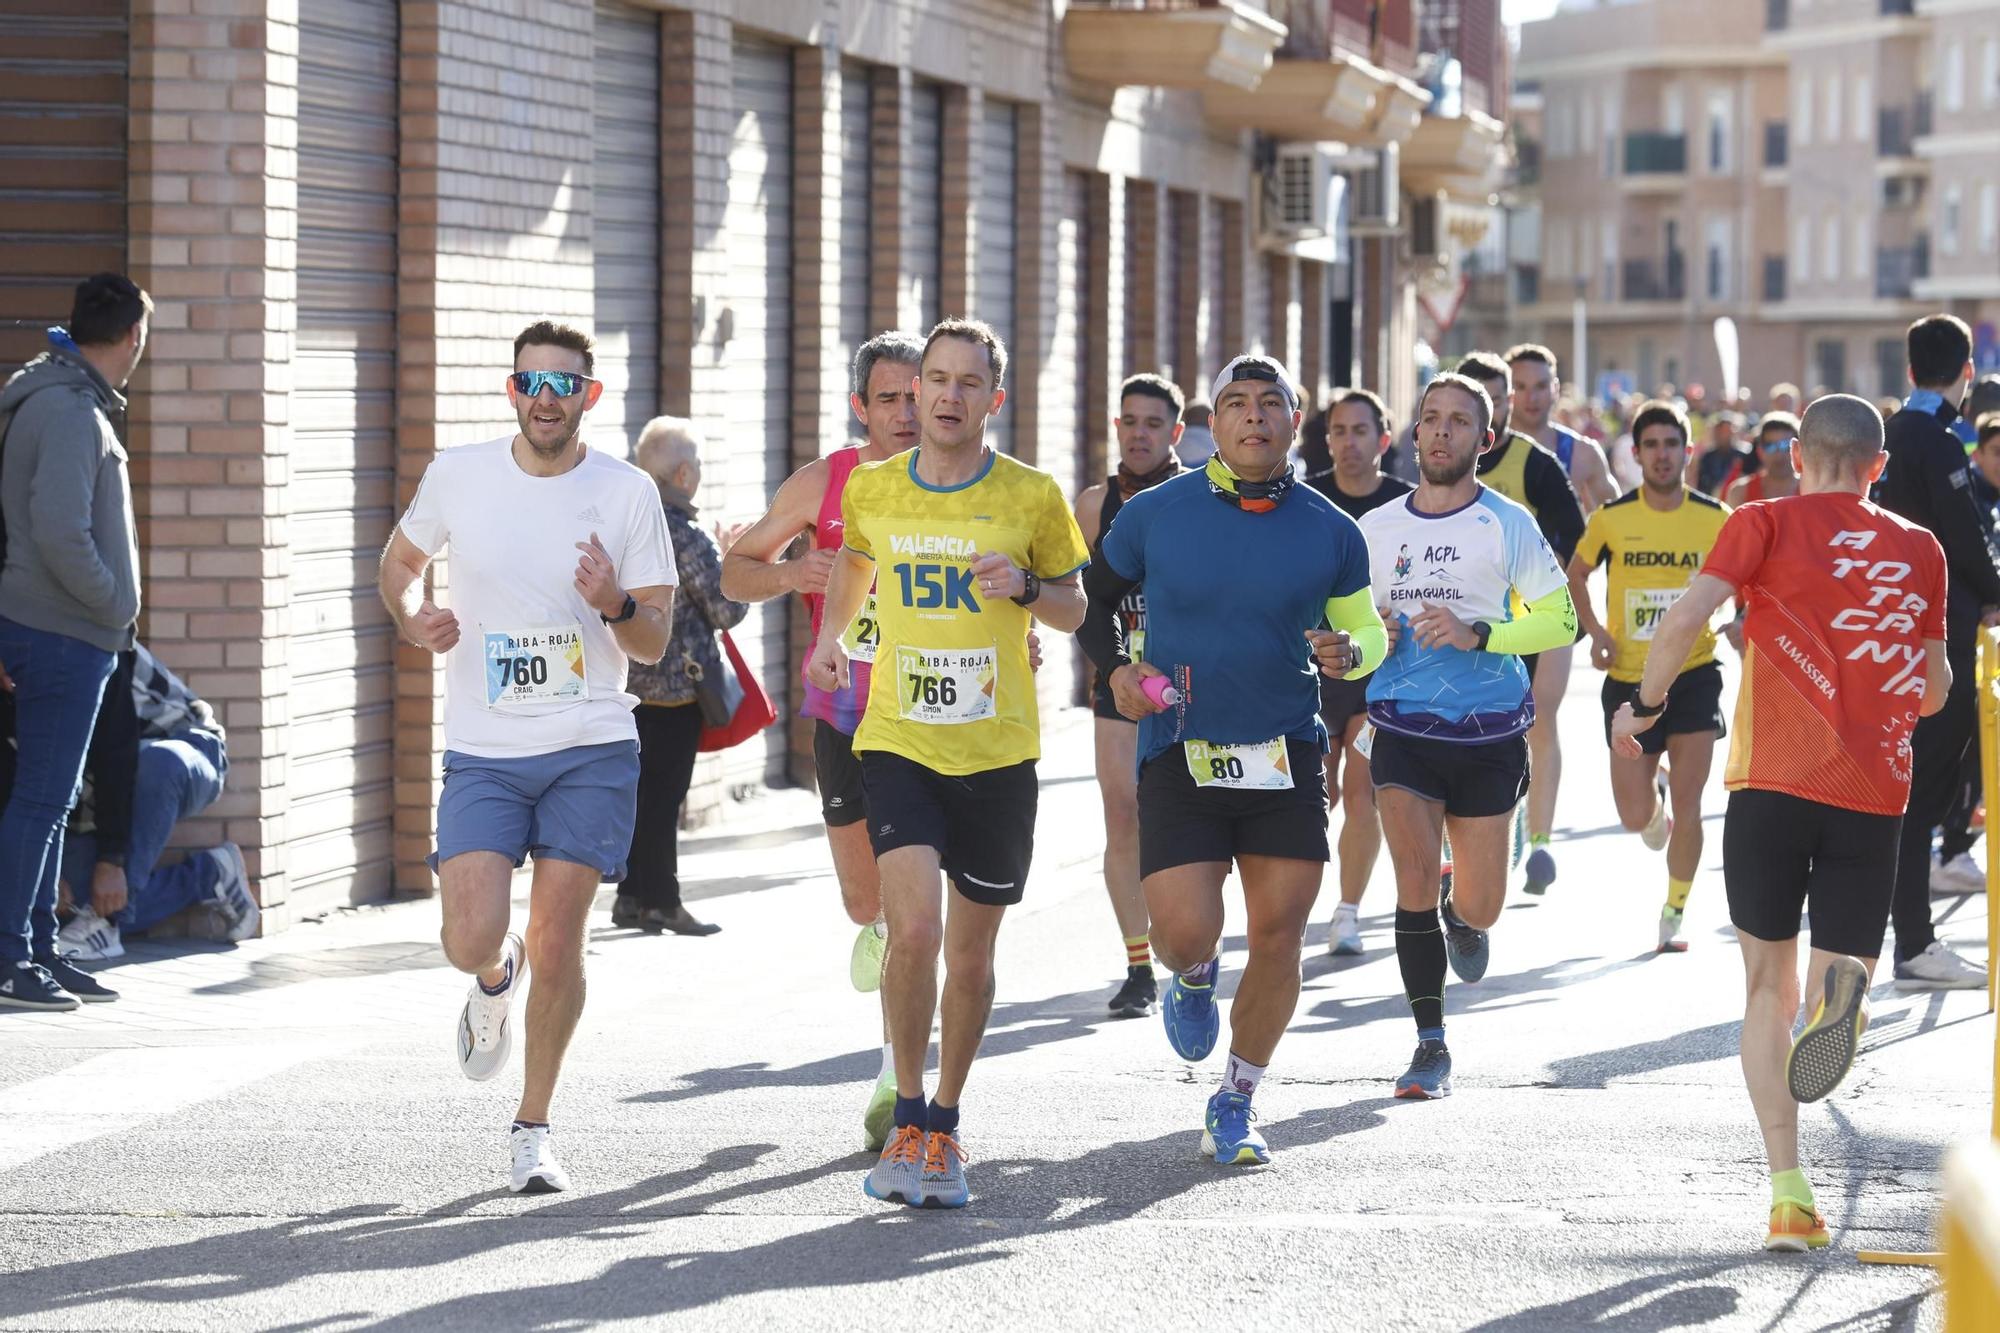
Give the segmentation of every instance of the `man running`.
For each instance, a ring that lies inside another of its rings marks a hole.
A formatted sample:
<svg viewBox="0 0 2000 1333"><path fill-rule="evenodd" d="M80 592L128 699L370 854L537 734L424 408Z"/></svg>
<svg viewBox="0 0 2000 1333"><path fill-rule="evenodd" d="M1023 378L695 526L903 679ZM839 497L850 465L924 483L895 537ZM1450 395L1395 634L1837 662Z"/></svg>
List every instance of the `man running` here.
<svg viewBox="0 0 2000 1333"><path fill-rule="evenodd" d="M882 980L898 1087L891 1136L863 1186L872 1197L919 1206L963 1207L970 1198L959 1139L959 1101L992 1006L994 945L1006 907L1020 901L1029 868L1037 803L1038 713L1026 637L1031 617L1067 634L1082 624L1085 600L1076 576L1089 554L1054 478L987 447L985 425L1005 401L1006 348L984 322L949 318L933 328L922 351L918 384L919 448L852 473L842 499L845 544L826 587L825 624L848 625L879 578L877 659L887 668L854 734L890 940ZM807 668L812 683L831 692L851 682L848 656L835 636L822 634ZM938 995L937 966L941 949L946 958L937 1096L926 1106L923 1071ZM945 911L942 880L948 875L956 892Z"/></svg>
<svg viewBox="0 0 2000 1333"><path fill-rule="evenodd" d="M1523 343L1506 350L1502 358L1509 372L1512 426L1554 456L1566 472L1585 514L1619 495L1601 445L1554 420L1554 410L1561 394L1555 355L1545 346Z"/></svg>
<svg viewBox="0 0 2000 1333"><path fill-rule="evenodd" d="M1481 484L1474 471L1480 452L1493 446L1493 402L1477 381L1448 373L1431 381L1420 398L1416 442L1422 481L1408 498L1372 511L1361 520L1392 649L1368 687L1370 734L1364 742L1398 889L1396 953L1420 1039L1412 1063L1394 1086L1398 1098L1429 1099L1451 1093L1451 1057L1444 1041L1443 984L1447 960L1463 982L1481 979L1491 957L1488 933L1504 905L1512 813L1530 784L1526 734L1536 714L1521 656L1575 640L1575 614L1563 569L1528 512ZM1449 834L1455 867L1450 898L1440 903L1439 867L1443 836Z"/></svg>
<svg viewBox="0 0 2000 1333"><path fill-rule="evenodd" d="M1863 498L1886 461L1882 419L1865 399L1835 394L1809 406L1791 456L1801 475L1800 495L1749 505L1730 516L1698 577L1659 622L1639 690L1613 718L1614 745L1628 758L1639 755L1641 736L1674 706L1671 686L1716 610L1732 596L1748 600L1743 688L1738 695L1723 838L1725 887L1748 978L1740 1057L1772 1173L1767 1249L1801 1251L1829 1244L1829 1233L1798 1157L1798 1103L1820 1100L1844 1078L1866 1024L1868 984L1883 941L1897 870L1899 826L1911 785L1911 737L1919 718L1941 710L1954 680L1946 656L1946 563L1933 535ZM1812 1018L1794 1043L1789 1037L1800 1003L1797 950L1801 911L1809 902L1812 937L1804 1002Z"/></svg>
<svg viewBox="0 0 2000 1333"><path fill-rule="evenodd" d="M512 437L449 449L434 457L384 552L378 589L403 638L446 659L444 779L431 866L439 876L445 957L475 980L457 1024L457 1058L467 1078L489 1080L504 1068L514 1036L509 1007L529 971L524 1087L511 1131L513 1192L563 1191L569 1182L549 1142L549 1107L563 1057L584 1005L584 930L600 881L622 879L633 832L639 764L634 695L626 692L627 660L658 661L666 646L676 574L658 487L644 472L581 439L582 418L600 397L589 337L572 328L541 320L518 335L508 391L520 428ZM531 851L535 859L526 936L510 932L510 878ZM442 609L424 595L424 570L447 545L451 552L450 606Z"/></svg>
<svg viewBox="0 0 2000 1333"><path fill-rule="evenodd" d="M915 379L923 348L917 338L898 332L881 332L861 345L854 356L849 404L866 439L808 463L781 484L769 511L738 538L723 560L723 595L742 601L766 601L794 592L806 598L815 648L824 632L826 585L845 539L841 507L846 484L858 466L881 461L918 444ZM879 635L870 591L859 616L838 630L850 663L846 683L828 690L805 673L801 714L814 720L814 762L826 833L844 908L859 930L850 957L850 980L857 992L879 991L888 931L882 918L880 879L868 833L861 768L852 751L852 738L865 710ZM885 1145L893 1117L896 1084L885 1004L881 1066L864 1114L864 1144L870 1152ZM802 533L813 534L809 550L788 560L783 554Z"/></svg>
<svg viewBox="0 0 2000 1333"><path fill-rule="evenodd" d="M1110 1001L1109 1010L1123 1018L1149 1014L1158 994L1150 954L1146 901L1140 885L1137 774L1138 727L1120 713L1105 671L1097 670L1092 684L1096 774L1104 810L1106 841L1103 865L1106 887L1125 948L1127 977ZM1181 472L1175 449L1183 434L1183 395L1177 386L1156 374L1129 376L1120 389L1120 412L1113 422L1120 457L1115 475L1082 491L1074 511L1082 536L1096 558L1103 538L1125 501ZM1115 609L1132 656L1143 655L1146 630L1146 600L1143 588L1135 584Z"/></svg>
<svg viewBox="0 0 2000 1333"><path fill-rule="evenodd" d="M1173 479L1129 501L1116 519L1088 575L1091 612L1083 642L1128 717L1139 719L1140 866L1156 947L1175 974L1161 1009L1175 1053L1192 1063L1208 1056L1218 1037L1219 948L1224 918L1222 887L1233 862L1244 886L1250 958L1233 999L1229 1055L1221 1085L1206 1104L1202 1149L1220 1164L1267 1163L1270 1150L1253 1122L1252 1100L1298 1001L1302 936L1328 859L1326 800L1314 670L1363 675L1382 659L1386 639L1370 595L1366 547L1355 524L1316 491L1296 485L1288 454L1301 421L1297 391L1284 367L1270 357L1238 356L1216 377L1211 394L1217 453L1200 473ZM1145 661L1119 632L1115 607L1142 582L1147 594ZM1164 680L1178 696L1148 694L1148 680Z"/></svg>
<svg viewBox="0 0 2000 1333"><path fill-rule="evenodd" d="M1462 361L1457 370L1480 384L1494 405L1494 445L1477 463L1478 481L1528 509L1557 558L1566 564L1584 527L1583 508L1566 472L1553 453L1516 429L1507 363L1488 353L1474 353ZM1535 697L1534 723L1527 738L1535 780L1528 792L1526 818L1528 854L1523 868L1526 894L1541 895L1558 876L1550 845L1561 774L1560 734L1557 720L1570 677L1572 644L1560 644L1542 653L1525 655L1524 661ZM1522 366L1549 370L1548 383L1553 385L1553 366L1524 358Z"/></svg>
<svg viewBox="0 0 2000 1333"><path fill-rule="evenodd" d="M1790 444L1798 435L1799 419L1790 413L1774 411L1768 413L1760 420L1756 429L1754 446L1759 462L1758 468L1733 480L1721 497L1732 508L1760 500L1781 498L1798 493L1798 480L1789 463Z"/></svg>
<svg viewBox="0 0 2000 1333"><path fill-rule="evenodd" d="M1349 957L1364 952L1357 912L1380 851L1381 834L1367 758L1355 747L1366 722L1366 679L1350 674L1344 678L1320 677L1320 715L1330 737L1325 766L1330 806L1336 797L1344 812L1338 843L1339 900L1333 912L1328 942L1330 954ZM1326 415L1330 470L1307 481L1355 521L1372 510L1408 495L1414 487L1381 471L1382 459L1394 442L1392 423L1382 399L1366 389L1348 389L1337 395Z"/></svg>
<svg viewBox="0 0 2000 1333"><path fill-rule="evenodd" d="M1592 643L1592 666L1609 673L1601 691L1608 743L1612 717L1636 692L1660 618L1688 584L1714 544L1729 511L1719 502L1684 485L1683 476L1689 445L1689 425L1682 410L1658 399L1642 405L1632 424L1643 480L1638 488L1592 512L1567 572L1579 621ZM1611 790L1623 827L1639 834L1649 850L1666 852L1668 886L1659 921L1658 947L1661 952L1684 952L1683 915L1704 846L1700 802L1711 767L1715 741L1726 733L1721 707L1722 679L1712 629L1704 625L1673 682L1671 711L1646 733L1637 759L1611 753ZM1591 569L1601 565L1607 570L1607 625L1596 615L1587 586Z"/></svg>

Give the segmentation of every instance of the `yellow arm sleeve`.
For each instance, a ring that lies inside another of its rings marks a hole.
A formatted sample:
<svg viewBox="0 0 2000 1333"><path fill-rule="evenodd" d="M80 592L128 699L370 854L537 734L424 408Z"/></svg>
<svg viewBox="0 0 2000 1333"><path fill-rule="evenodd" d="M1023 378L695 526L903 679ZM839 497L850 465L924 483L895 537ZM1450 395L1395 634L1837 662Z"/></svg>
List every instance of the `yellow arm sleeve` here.
<svg viewBox="0 0 2000 1333"><path fill-rule="evenodd" d="M1370 587L1364 586L1350 594L1328 600L1325 607L1327 624L1333 629L1347 632L1359 656L1358 665L1346 673L1345 679L1353 680L1368 676L1381 662L1388 652L1386 631L1375 605Z"/></svg>
<svg viewBox="0 0 2000 1333"><path fill-rule="evenodd" d="M1525 604L1521 612L1509 621L1493 624L1486 648L1491 652L1518 656L1548 651L1574 642L1577 631L1577 616L1567 583L1536 600Z"/></svg>

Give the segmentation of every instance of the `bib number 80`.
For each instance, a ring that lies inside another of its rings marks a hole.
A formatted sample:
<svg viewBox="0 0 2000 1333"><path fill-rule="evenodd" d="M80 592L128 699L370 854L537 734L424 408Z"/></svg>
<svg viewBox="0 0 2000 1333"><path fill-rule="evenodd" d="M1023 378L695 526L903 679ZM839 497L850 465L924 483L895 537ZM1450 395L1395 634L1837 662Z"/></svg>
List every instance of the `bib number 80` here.
<svg viewBox="0 0 2000 1333"><path fill-rule="evenodd" d="M1210 757L1209 764L1211 778L1218 781L1225 780L1242 780L1245 775L1245 768L1242 760L1234 755L1223 757Z"/></svg>
<svg viewBox="0 0 2000 1333"><path fill-rule="evenodd" d="M518 657L503 660L500 665L508 680L516 686L544 685L548 678L548 667L546 659L540 656Z"/></svg>
<svg viewBox="0 0 2000 1333"><path fill-rule="evenodd" d="M956 705L958 698L957 683L953 678L922 673L911 673L906 677L911 687L911 704L951 707Z"/></svg>

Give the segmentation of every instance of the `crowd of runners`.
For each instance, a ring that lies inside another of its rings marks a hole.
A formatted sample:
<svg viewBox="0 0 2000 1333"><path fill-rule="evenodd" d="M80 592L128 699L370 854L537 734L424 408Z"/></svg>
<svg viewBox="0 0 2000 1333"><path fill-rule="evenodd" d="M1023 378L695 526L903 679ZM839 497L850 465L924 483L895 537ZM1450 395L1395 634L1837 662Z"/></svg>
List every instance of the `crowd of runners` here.
<svg viewBox="0 0 2000 1333"><path fill-rule="evenodd" d="M1394 944L1417 1041L1394 1095L1424 1100L1452 1093L1444 978L1480 982L1510 885L1541 895L1557 884L1558 715L1579 644L1603 675L1604 755L1568 756L1572 777L1608 778L1622 825L1664 861L1656 946L1675 953L1703 850L1702 805L1717 742L1728 736L1722 878L1747 973L1742 1065L1771 1168L1770 1248L1807 1249L1829 1238L1797 1156L1797 1105L1826 1096L1853 1062L1893 902L1900 984L1982 986L1985 974L1936 942L1929 918L1933 836L1972 820L1966 785L1975 632L2000 618L2000 573L1955 420L1973 367L1966 326L1941 315L1910 327L1911 395L1886 426L1876 404L1843 393L1773 404L1747 448L1716 464L1677 398L1635 403L1611 449L1551 420L1561 392L1556 357L1537 345L1470 356L1426 385L1405 436L1380 396L1356 387L1314 405L1276 359L1249 353L1228 362L1198 405L1162 376L1135 374L1119 390L1115 470L1075 495L985 440L1006 399L1007 348L973 319L871 338L855 355L850 403L864 439L801 468L724 557L722 590L739 601L805 596L814 634L802 681L832 864L852 926L851 984L881 997L882 1066L862 1112L870 1197L920 1207L969 1203L960 1106L993 1003L995 941L1030 877L1038 798L1037 642L1074 632L1092 667L1095 755L1105 819L1104 879L1126 969L1111 1011L1160 1017L1174 1058L1196 1064L1224 1051L1201 1121L1201 1149L1223 1165L1269 1162L1253 1105L1299 999L1302 942L1330 861L1338 868L1330 950L1362 951L1358 909L1384 844L1395 880ZM601 880L619 878L632 839L638 759L626 669L663 653L677 578L653 481L588 441L583 419L600 392L584 334L544 322L521 333L508 386L519 433L437 456L383 557L382 594L406 639L447 658L446 761L436 838L447 958L475 979L456 1029L463 1073L493 1078L524 1023L526 1078L511 1136L515 1191L567 1188L549 1133L550 1098L582 1005L585 925ZM1247 910L1247 953L1222 1034L1224 885L1233 870ZM534 855L529 919L514 933L508 881ZM425 566L450 548L449 609L426 597ZM1736 709L1726 723L1720 636L1735 645ZM1186 450L1183 421L1203 416L1214 452ZM1801 1010L1799 933L1810 934Z"/></svg>

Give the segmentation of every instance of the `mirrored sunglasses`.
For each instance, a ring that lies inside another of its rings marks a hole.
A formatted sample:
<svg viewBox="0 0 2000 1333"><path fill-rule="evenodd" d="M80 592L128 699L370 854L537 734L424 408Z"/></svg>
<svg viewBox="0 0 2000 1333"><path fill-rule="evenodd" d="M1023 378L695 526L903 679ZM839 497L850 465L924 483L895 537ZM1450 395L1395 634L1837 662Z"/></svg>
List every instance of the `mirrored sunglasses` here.
<svg viewBox="0 0 2000 1333"><path fill-rule="evenodd" d="M524 396L537 397L544 387L552 389L556 396L566 398L581 393L586 384L593 382L590 376L570 372L528 371L511 373L510 382L516 391Z"/></svg>

